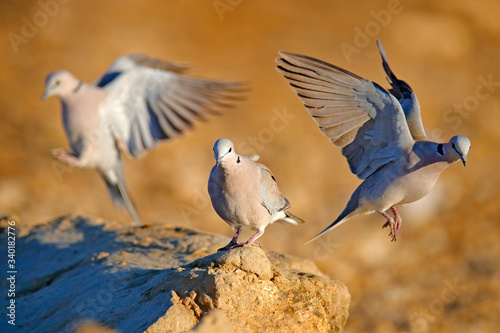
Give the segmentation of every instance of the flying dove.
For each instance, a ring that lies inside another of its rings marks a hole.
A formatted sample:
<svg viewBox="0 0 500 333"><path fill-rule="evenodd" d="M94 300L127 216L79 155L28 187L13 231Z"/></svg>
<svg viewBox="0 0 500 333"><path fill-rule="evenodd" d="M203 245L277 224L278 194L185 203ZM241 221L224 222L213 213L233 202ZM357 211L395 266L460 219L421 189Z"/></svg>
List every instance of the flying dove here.
<svg viewBox="0 0 500 333"><path fill-rule="evenodd" d="M43 100L52 95L59 97L62 105L62 119L71 150L56 149L52 151L53 157L70 166L91 168L97 170L104 180L115 205L120 208L126 208L135 222L140 223L140 219L127 192L120 147L134 157L141 157L149 150L155 147L159 141L172 139L179 136L185 131L193 128L193 122L206 120L206 114L219 115L223 109L232 107L239 98L242 91L242 85L236 82L207 80L185 76L188 67L174 63L163 61L143 55L135 54L118 58L101 78L90 84L80 81L67 71L59 70L48 75Z"/></svg>
<svg viewBox="0 0 500 333"><path fill-rule="evenodd" d="M237 154L231 141L227 139L220 139L215 142L213 150L216 163L211 171L208 184L208 189L212 204L218 215L232 227L236 232L228 245L220 249L220 251L251 244L264 233L266 227L276 221L292 225L305 222L288 211L290 204L280 191L273 175L267 167L257 162L259 155L243 156ZM236 243L240 232L245 227L258 231L249 240L243 243Z"/></svg>
<svg viewBox="0 0 500 333"><path fill-rule="evenodd" d="M397 78L389 67L386 55L381 43L377 41L384 69L392 88L388 91L377 84L338 67L310 57L280 51L281 58L277 58L278 69L285 77L304 104L323 134L336 146L340 147L349 164L350 169L355 175L364 180L354 192L347 205L338 218L317 236L313 240L335 227L356 216L378 212L388 220L382 227L390 226L390 235L394 242L398 235L402 220L395 206L411 203L424 197L431 191L442 171L454 163L461 160L465 167L467 155L471 145L469 138L462 136L453 136L448 143L436 143L427 140L420 114L420 107L414 92L407 83ZM387 213L389 209L393 212L394 218Z"/></svg>

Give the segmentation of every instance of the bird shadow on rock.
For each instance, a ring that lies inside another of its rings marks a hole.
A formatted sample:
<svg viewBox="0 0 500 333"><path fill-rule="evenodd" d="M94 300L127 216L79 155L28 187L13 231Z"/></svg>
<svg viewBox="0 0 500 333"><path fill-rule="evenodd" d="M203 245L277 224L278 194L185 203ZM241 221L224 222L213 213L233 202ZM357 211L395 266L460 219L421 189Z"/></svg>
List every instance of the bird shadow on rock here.
<svg viewBox="0 0 500 333"><path fill-rule="evenodd" d="M227 243L227 237L215 234L159 224L140 227L78 216L65 216L32 229L28 235L17 239L17 264L16 298L17 306L16 329L21 332L72 332L85 320L90 320L122 332L176 332L187 331L196 325L204 315L215 309L222 310L236 331L254 327L275 327L276 319L291 328L302 320L293 314L306 311L315 327L343 327L346 321L350 297L344 285L331 280L296 260L295 267L305 267L306 273L282 269L291 266L292 259L279 254L266 255L263 249L251 246L227 251L215 252L221 245ZM268 318L268 323L257 318L255 314L274 311L277 318ZM0 287L8 288L8 280L2 279ZM3 296L1 306L7 306L8 299ZM289 298L293 295L297 301L290 305ZM5 320L0 326L0 331L4 331ZM0 246L4 246L6 239L1 239Z"/></svg>
<svg viewBox="0 0 500 333"><path fill-rule="evenodd" d="M178 239L165 238L158 242L150 244L140 242L140 232L147 232L147 228L131 227L119 227L114 230L107 227L102 220L77 216L63 216L47 224L33 228L26 237L18 238L16 263L17 267L16 296L17 308L16 329L28 332L71 332L77 327L82 319L88 319L129 332L143 331L165 313L165 308L156 304L138 303L141 298L140 286L147 285L147 281L156 274L193 260L187 258L189 244L180 245ZM174 249L178 258L184 252L182 260L158 254ZM185 235L182 229L168 229L171 233ZM4 277L0 284L2 288L8 287L8 282ZM8 298L2 298L2 306L7 306ZM0 258L2 262L6 262L6 258ZM3 237L2 244L7 240Z"/></svg>

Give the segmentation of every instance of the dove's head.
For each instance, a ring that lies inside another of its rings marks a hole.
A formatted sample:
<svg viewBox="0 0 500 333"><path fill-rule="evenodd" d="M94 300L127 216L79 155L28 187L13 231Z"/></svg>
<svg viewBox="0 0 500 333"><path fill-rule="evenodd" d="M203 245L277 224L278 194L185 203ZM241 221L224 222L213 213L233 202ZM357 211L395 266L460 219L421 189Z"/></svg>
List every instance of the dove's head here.
<svg viewBox="0 0 500 333"><path fill-rule="evenodd" d="M451 138L449 142L446 144L446 148L447 154L452 161L456 161L461 160L465 167L467 155L471 146L470 140L467 137L458 135Z"/></svg>
<svg viewBox="0 0 500 333"><path fill-rule="evenodd" d="M49 97L53 95L63 97L71 93L75 92L78 88L80 86L81 82L75 78L72 74L66 71L62 70L58 70L53 72L47 76L45 84L45 90L42 99L44 100Z"/></svg>
<svg viewBox="0 0 500 333"><path fill-rule="evenodd" d="M213 149L216 162L219 164L226 159L232 157L230 156L235 156L234 145L231 141L227 139L221 138L215 142Z"/></svg>

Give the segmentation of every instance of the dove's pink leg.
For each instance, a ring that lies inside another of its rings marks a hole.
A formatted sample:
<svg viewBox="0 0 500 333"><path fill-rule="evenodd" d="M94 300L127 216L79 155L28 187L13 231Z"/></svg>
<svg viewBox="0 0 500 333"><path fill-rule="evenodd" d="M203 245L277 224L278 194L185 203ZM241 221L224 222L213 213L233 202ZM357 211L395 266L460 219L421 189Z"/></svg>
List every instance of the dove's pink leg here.
<svg viewBox="0 0 500 333"><path fill-rule="evenodd" d="M240 244L237 245L243 246L246 245L253 244L255 240L259 238L259 237L263 235L264 231L265 230L260 230L255 234L248 240L244 243Z"/></svg>
<svg viewBox="0 0 500 333"><path fill-rule="evenodd" d="M236 243L237 236L239 235L239 229L231 241L228 245L218 250L218 252L231 249L234 248L242 247L246 245L254 244L255 240L259 238L264 232L264 230L260 231L260 230L250 238L250 239L243 243Z"/></svg>
<svg viewBox="0 0 500 333"><path fill-rule="evenodd" d="M63 149L58 148L60 149L53 149L51 152L52 157L56 159L62 163L66 164L70 166L78 167L82 165L79 159Z"/></svg>
<svg viewBox="0 0 500 333"><path fill-rule="evenodd" d="M379 211L380 214L384 216L387 220L387 222L381 227L384 228L390 225L391 231L389 235L390 236L392 237L392 241L396 241L397 233L397 224L392 217L385 212L381 212Z"/></svg>
<svg viewBox="0 0 500 333"><path fill-rule="evenodd" d="M229 244L222 248L218 249L218 252L230 249L236 246L237 244L237 240L241 231L240 227L239 229L236 230L236 232L231 240Z"/></svg>
<svg viewBox="0 0 500 333"><path fill-rule="evenodd" d="M396 227L396 237L399 233L399 230L401 225L402 219L400 215L394 206L391 208L393 212L395 217Z"/></svg>

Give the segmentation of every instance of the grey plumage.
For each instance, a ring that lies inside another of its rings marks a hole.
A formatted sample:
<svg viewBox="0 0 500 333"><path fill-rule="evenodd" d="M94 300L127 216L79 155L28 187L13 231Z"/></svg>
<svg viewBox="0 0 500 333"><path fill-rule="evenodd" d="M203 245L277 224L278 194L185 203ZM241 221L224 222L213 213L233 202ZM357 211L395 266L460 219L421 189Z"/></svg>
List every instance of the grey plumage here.
<svg viewBox="0 0 500 333"><path fill-rule="evenodd" d="M277 58L278 69L288 81L318 125L321 131L335 145L341 148L342 154L346 157L351 171L364 181L353 194L346 207L339 217L314 239L354 216L367 214L377 211L389 220L384 226L390 225L392 239L396 240L402 220L394 206L410 203L420 199L430 192L442 171L454 162L462 160L464 164L470 145L469 139L462 136L454 136L447 144L439 144L427 141L421 119L419 103L413 91L407 83L398 79L389 67L384 49L378 40L384 69L392 88L388 92L377 84L338 67L310 57L280 51L281 58ZM386 213L389 208L394 212L394 219Z"/></svg>
<svg viewBox="0 0 500 333"><path fill-rule="evenodd" d="M195 121L205 121L207 115L220 115L223 110L233 107L240 100L245 89L242 83L201 79L185 76L188 67L137 54L123 57L116 60L103 76L91 84L81 82L68 72L61 70L51 73L46 80L46 87L43 98L54 95L60 98L62 105L63 123L71 149L70 153L60 149L53 150L53 156L62 162L72 166L93 168L97 170L104 179L114 203L126 208L134 220L139 222L139 217L127 193L120 148L134 157L141 157L160 142L181 136L186 130L193 129Z"/></svg>

